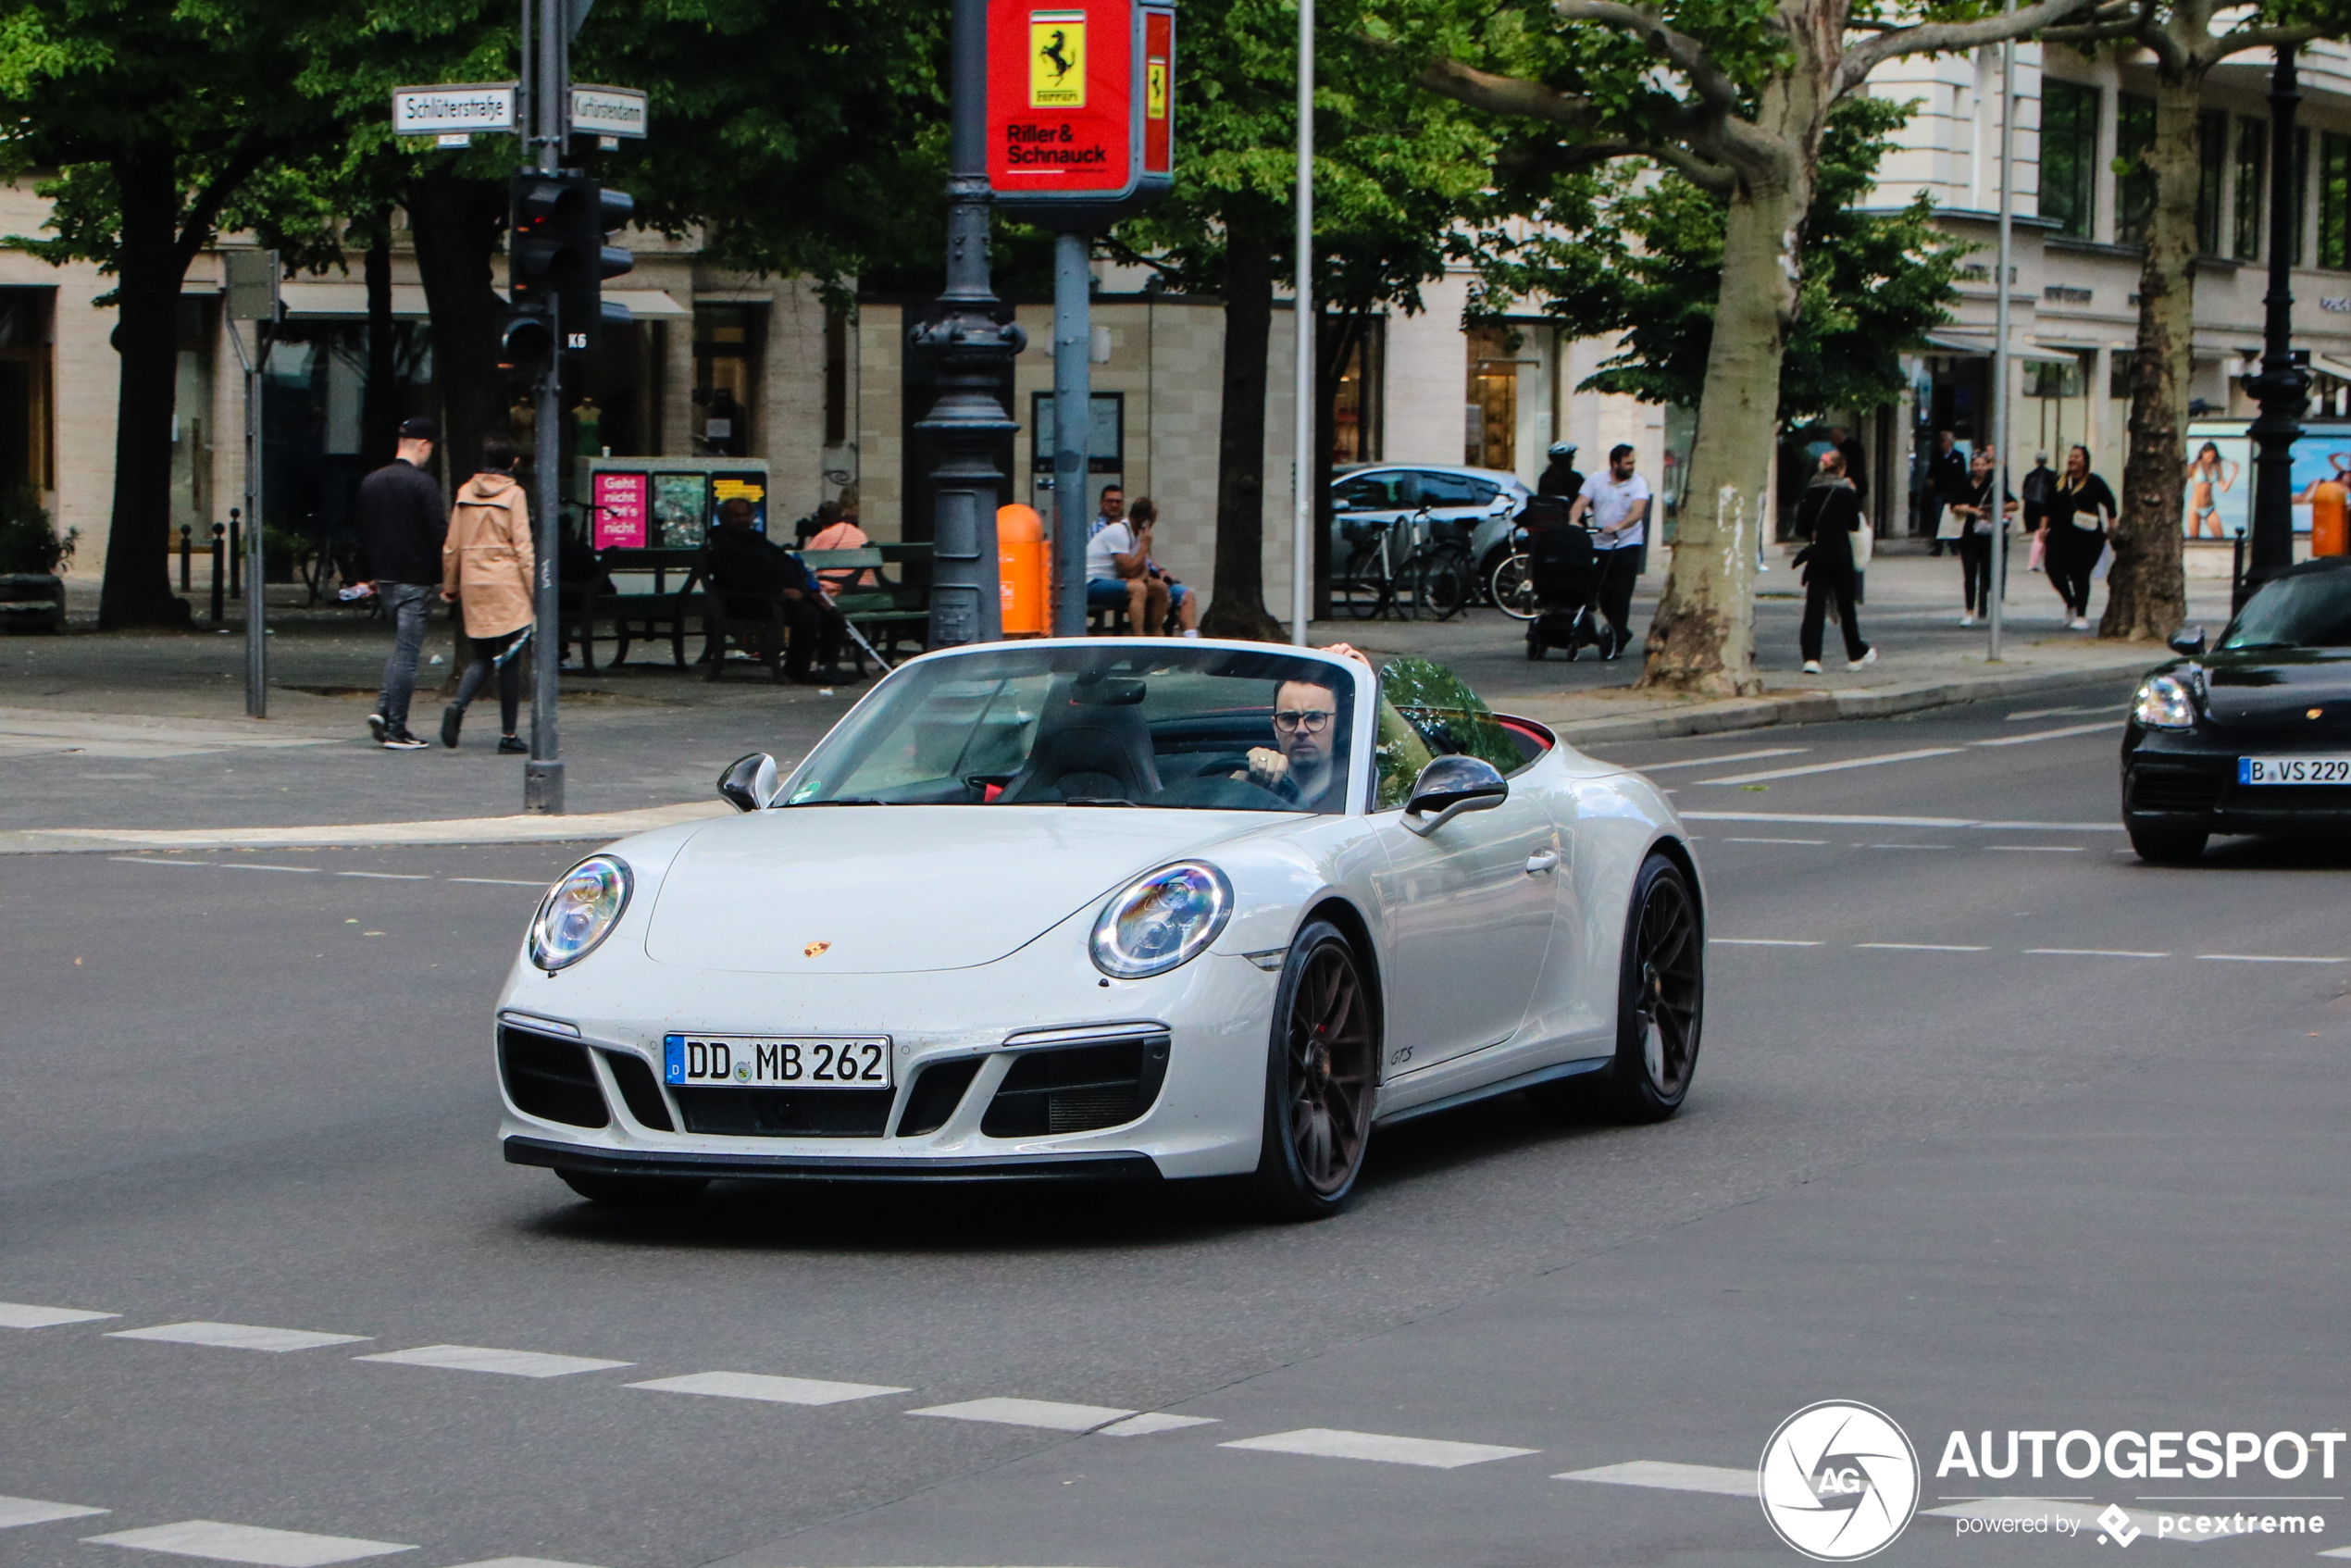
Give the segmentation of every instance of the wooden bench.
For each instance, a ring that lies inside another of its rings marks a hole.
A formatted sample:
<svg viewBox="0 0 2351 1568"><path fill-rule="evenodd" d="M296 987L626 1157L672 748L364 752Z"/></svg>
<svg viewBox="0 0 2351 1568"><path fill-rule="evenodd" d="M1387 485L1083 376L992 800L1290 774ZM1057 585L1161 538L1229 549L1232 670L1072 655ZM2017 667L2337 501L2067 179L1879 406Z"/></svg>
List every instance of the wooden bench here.
<svg viewBox="0 0 2351 1568"><path fill-rule="evenodd" d="M901 545L823 551L812 550L802 553L802 561L814 572L852 571L856 574L832 602L858 634L850 648L861 678L865 672L866 643L878 641L877 655L887 661L895 654L900 637L911 628L920 642L929 617L921 591L884 576L883 568L893 563L888 552L897 552L897 565L917 559L928 561L929 545ZM856 579L869 572L877 579L871 585L860 585Z"/></svg>
<svg viewBox="0 0 2351 1568"><path fill-rule="evenodd" d="M581 613L580 641L585 667L593 669L594 623L599 616L609 617L616 647L612 666L625 664L631 642L669 641L675 667L685 668L684 643L706 579L702 550L683 548L629 548L615 546L598 553L599 581L622 575L653 577L652 591L626 587L587 593Z"/></svg>

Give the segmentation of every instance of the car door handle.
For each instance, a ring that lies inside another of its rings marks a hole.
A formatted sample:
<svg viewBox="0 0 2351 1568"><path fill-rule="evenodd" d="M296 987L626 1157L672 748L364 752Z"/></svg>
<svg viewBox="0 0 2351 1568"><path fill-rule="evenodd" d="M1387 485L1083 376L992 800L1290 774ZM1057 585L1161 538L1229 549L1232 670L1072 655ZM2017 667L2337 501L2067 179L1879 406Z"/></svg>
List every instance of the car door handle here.
<svg viewBox="0 0 2351 1568"><path fill-rule="evenodd" d="M1524 869L1527 875L1536 875L1555 871L1560 864L1560 856L1556 851L1545 850L1530 855L1525 862Z"/></svg>

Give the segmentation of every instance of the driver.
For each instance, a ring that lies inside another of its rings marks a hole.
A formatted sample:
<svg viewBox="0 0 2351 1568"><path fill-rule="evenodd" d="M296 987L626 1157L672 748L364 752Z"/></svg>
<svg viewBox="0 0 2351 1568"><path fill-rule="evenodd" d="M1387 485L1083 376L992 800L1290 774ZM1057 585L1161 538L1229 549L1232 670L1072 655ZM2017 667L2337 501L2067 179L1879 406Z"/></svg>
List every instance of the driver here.
<svg viewBox="0 0 2351 1568"><path fill-rule="evenodd" d="M1303 811L1342 812L1344 770L1336 758L1337 724L1340 699L1335 685L1292 678L1276 685L1272 718L1277 748L1256 747L1248 751L1246 771L1232 775L1267 790L1284 794L1286 780ZM1343 643L1327 650L1368 664L1363 655Z"/></svg>

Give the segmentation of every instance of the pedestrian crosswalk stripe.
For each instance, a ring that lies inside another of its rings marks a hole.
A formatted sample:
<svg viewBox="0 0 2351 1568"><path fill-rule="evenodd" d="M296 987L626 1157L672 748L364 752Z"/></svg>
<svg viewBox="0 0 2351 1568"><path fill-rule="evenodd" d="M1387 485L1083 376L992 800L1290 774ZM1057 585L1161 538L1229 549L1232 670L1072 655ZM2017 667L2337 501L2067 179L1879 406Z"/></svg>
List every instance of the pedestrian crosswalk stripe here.
<svg viewBox="0 0 2351 1568"><path fill-rule="evenodd" d="M1699 781L1701 785L1732 785L1760 782L1956 754L1960 748L1939 747L1922 749L1708 778Z"/></svg>
<svg viewBox="0 0 2351 1568"><path fill-rule="evenodd" d="M1132 1410L1012 1398L989 1398L911 1411L907 1414L1085 1433L1137 1415Z"/></svg>
<svg viewBox="0 0 2351 1568"><path fill-rule="evenodd" d="M28 1525L68 1518L96 1515L109 1512L106 1509L11 1497L0 1497L0 1528Z"/></svg>
<svg viewBox="0 0 2351 1568"><path fill-rule="evenodd" d="M904 1388L728 1372L710 1372L631 1383L629 1388L659 1391L813 1406L820 1406L911 1391Z"/></svg>
<svg viewBox="0 0 2351 1568"><path fill-rule="evenodd" d="M413 1546L193 1519L180 1523L84 1538L93 1543L272 1568L311 1568L417 1549Z"/></svg>
<svg viewBox="0 0 2351 1568"><path fill-rule="evenodd" d="M1223 1448L1395 1463L1449 1470L1477 1463L1536 1453L1537 1450L1452 1441L1416 1438L1337 1429L1309 1428L1224 1443Z"/></svg>
<svg viewBox="0 0 2351 1568"><path fill-rule="evenodd" d="M1752 1499L1758 1495L1757 1475L1753 1470L1652 1461L1635 1461L1555 1475L1552 1478L1673 1490L1705 1492Z"/></svg>
<svg viewBox="0 0 2351 1568"><path fill-rule="evenodd" d="M219 1322L193 1321L163 1325L136 1330L112 1332L106 1337L278 1352L284 1352L367 1340L372 1337L318 1332Z"/></svg>
<svg viewBox="0 0 2351 1568"><path fill-rule="evenodd" d="M117 1318L118 1313L49 1307L19 1303L0 1302L0 1327L29 1329Z"/></svg>
<svg viewBox="0 0 2351 1568"><path fill-rule="evenodd" d="M1216 1418L1182 1416L1161 1412L1145 1412L1101 1428L1096 1435L1125 1437L1150 1435L1216 1423Z"/></svg>
<svg viewBox="0 0 2351 1568"><path fill-rule="evenodd" d="M358 1361L491 1373L535 1378L554 1377L592 1371L620 1368L635 1364L628 1362L497 1349L443 1344L420 1347L412 1350L355 1357Z"/></svg>

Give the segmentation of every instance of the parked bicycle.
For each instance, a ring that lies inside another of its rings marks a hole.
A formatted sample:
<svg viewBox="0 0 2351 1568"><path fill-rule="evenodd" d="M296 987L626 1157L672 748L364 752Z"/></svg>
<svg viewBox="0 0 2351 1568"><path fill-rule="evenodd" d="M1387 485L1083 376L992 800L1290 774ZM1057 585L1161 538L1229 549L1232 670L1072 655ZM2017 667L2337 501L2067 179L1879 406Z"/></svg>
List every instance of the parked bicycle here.
<svg viewBox="0 0 2351 1568"><path fill-rule="evenodd" d="M1332 584L1333 614L1360 619L1392 615L1410 619L1447 619L1461 612L1469 599L1472 581L1465 529L1432 522L1427 505L1414 514L1391 523L1344 523L1343 533L1354 548Z"/></svg>

